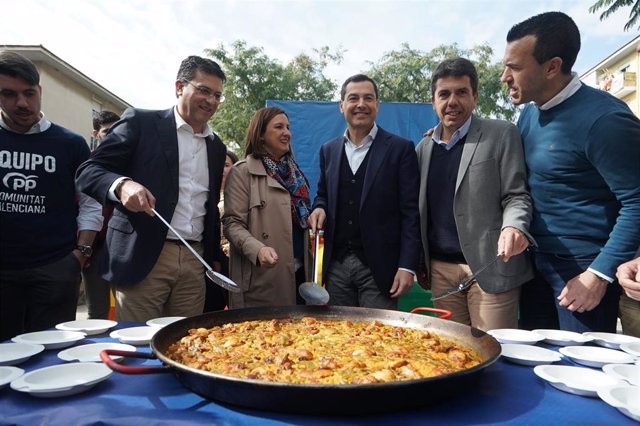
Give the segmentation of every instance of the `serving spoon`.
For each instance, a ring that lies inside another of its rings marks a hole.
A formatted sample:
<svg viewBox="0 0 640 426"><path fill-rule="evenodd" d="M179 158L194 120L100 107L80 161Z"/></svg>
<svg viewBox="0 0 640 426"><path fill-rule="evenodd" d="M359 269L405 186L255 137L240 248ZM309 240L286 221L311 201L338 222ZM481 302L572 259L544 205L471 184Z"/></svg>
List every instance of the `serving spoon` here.
<svg viewBox="0 0 640 426"><path fill-rule="evenodd" d="M476 279L479 274L492 265L499 259L504 255L500 252L498 255L479 269L468 278L458 284L455 288L433 296L431 299L432 301L440 299L465 290L471 286Z"/></svg>
<svg viewBox="0 0 640 426"><path fill-rule="evenodd" d="M151 209L158 218L169 228L202 264L205 268L205 274L212 282L232 292L241 292L240 287L234 282L227 277L214 271L210 265L204 260L182 236L153 208Z"/></svg>
<svg viewBox="0 0 640 426"><path fill-rule="evenodd" d="M324 287L318 284L319 262L321 261L321 257L319 254L320 240L324 234L324 230L319 230L315 238L315 244L313 268L313 282L303 282L300 286L298 292L305 301L307 305L326 305L330 298L328 293Z"/></svg>

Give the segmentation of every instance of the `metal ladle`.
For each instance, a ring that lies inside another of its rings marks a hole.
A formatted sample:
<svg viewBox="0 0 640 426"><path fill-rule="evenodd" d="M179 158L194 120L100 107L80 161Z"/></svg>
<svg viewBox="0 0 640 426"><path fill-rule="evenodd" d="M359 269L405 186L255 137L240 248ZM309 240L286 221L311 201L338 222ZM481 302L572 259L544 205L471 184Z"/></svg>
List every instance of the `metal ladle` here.
<svg viewBox="0 0 640 426"><path fill-rule="evenodd" d="M232 292L241 292L240 287L234 282L225 276L214 271L211 267L176 230L153 208L151 209L158 218L169 228L203 265L206 269L205 274L212 282Z"/></svg>
<svg viewBox="0 0 640 426"><path fill-rule="evenodd" d="M305 301L307 305L326 305L328 302L330 297L324 286L318 285L318 265L321 259L319 255L320 237L325 232L320 229L315 237L315 244L313 268L313 282L305 282L301 284L298 291L301 296Z"/></svg>

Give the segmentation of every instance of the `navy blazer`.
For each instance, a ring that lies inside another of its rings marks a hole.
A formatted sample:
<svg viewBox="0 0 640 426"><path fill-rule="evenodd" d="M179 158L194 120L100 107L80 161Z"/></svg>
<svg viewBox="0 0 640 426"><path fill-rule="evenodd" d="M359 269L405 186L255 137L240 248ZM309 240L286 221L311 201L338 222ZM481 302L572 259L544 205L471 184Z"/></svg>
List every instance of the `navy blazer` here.
<svg viewBox="0 0 640 426"><path fill-rule="evenodd" d="M178 199L178 145L176 125L173 108L166 110L127 109L89 159L79 167L76 177L77 188L105 205L114 204L108 197L108 189L118 177L126 176L143 185L156 197L156 209L167 221L171 221ZM117 202L109 223L105 243L106 248L99 260L104 279L121 285L135 284L143 280L153 268L162 250L168 229L158 218L150 216L143 212L130 212ZM220 258L220 217L217 205L219 200L222 175L226 154L226 147L216 135L206 138L209 175L209 197L206 207L203 242L204 246L204 259L209 263Z"/></svg>
<svg viewBox="0 0 640 426"><path fill-rule="evenodd" d="M420 235L418 201L419 171L414 145L411 141L392 134L378 127L378 132L370 148L369 156L360 203L360 233L364 248L364 256L376 283L383 294L388 294L399 266L413 271L417 271L420 249ZM324 226L325 232L325 242L323 262L323 277L326 277L327 269L332 258L332 248L337 210L340 166L344 149L344 137L341 136L324 144L320 150L320 177L313 208L323 208L327 216Z"/></svg>

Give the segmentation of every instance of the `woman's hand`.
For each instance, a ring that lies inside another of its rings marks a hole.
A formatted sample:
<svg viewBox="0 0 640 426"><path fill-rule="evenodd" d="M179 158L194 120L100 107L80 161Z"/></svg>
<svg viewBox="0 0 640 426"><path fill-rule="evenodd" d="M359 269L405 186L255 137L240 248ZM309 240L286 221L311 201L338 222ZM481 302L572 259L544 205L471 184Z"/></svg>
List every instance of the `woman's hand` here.
<svg viewBox="0 0 640 426"><path fill-rule="evenodd" d="M266 246L260 249L258 253L258 266L267 268L271 268L275 267L279 259L277 253L272 247Z"/></svg>

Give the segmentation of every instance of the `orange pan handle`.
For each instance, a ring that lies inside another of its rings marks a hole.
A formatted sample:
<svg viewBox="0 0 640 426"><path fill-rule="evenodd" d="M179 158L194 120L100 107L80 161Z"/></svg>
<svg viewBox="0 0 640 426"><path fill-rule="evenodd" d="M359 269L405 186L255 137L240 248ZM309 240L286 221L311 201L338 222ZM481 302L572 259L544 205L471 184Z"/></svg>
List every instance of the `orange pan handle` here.
<svg viewBox="0 0 640 426"><path fill-rule="evenodd" d="M426 307L416 307L410 311L410 313L427 312L436 313L438 318L443 319L447 319L451 317L452 316L452 312L448 310L436 308Z"/></svg>
<svg viewBox="0 0 640 426"><path fill-rule="evenodd" d="M120 364L111 358L110 355L113 355L132 358L157 359L157 357L150 353L127 351L112 349L105 349L100 352L100 358L109 368L120 373L129 374L145 374L169 372L171 367L165 366L127 366Z"/></svg>

